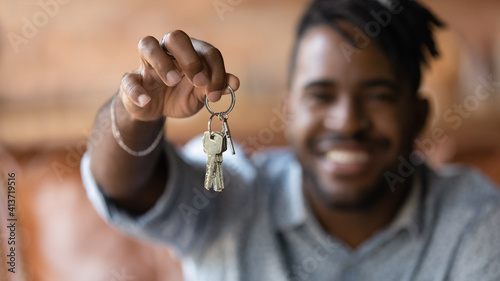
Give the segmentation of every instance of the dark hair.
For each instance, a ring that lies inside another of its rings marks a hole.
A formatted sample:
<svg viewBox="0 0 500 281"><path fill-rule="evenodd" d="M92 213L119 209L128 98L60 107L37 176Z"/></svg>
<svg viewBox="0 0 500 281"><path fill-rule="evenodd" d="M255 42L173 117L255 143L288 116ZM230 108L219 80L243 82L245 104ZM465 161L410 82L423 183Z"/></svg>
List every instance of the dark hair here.
<svg viewBox="0 0 500 281"><path fill-rule="evenodd" d="M435 17L430 11L415 1L407 0L314 0L304 14L298 25L295 42L293 47L289 75L289 86L295 68L298 46L305 33L311 28L321 25L329 26L341 34L352 45L358 48L362 47L355 37L339 26L339 21L345 21L350 23L379 46L393 64L398 73L409 79L413 90L417 91L421 82L421 66L426 65L429 54L434 58L439 55L433 36L433 28L443 26L442 22Z"/></svg>

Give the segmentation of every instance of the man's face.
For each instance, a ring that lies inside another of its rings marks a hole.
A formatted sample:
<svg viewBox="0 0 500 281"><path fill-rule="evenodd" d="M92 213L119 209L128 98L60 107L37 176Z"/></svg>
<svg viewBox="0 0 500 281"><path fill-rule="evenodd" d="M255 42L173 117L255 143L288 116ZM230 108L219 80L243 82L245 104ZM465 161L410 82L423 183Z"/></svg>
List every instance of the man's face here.
<svg viewBox="0 0 500 281"><path fill-rule="evenodd" d="M399 155L406 157L411 149L414 138L420 129L426 114L426 103L414 97L408 82L398 79L391 63L374 42L347 57L342 48L351 47L343 37L328 26L319 26L311 29L302 37L297 54L295 70L291 77L290 92L286 102L290 120L287 125L287 137L303 168L305 179L310 181L305 186L319 198L329 206L348 208L364 208L378 194L387 192L383 172L397 170Z"/></svg>

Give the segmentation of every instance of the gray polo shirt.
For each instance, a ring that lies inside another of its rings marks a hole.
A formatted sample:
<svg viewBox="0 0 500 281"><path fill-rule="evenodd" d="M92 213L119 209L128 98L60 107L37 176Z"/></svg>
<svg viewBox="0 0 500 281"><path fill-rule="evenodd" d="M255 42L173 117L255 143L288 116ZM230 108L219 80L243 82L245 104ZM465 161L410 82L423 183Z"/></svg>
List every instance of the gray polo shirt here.
<svg viewBox="0 0 500 281"><path fill-rule="evenodd" d="M495 186L476 171L456 166L437 172L421 167L409 197L391 224L374 235L355 250L325 232L318 224L302 194L300 165L289 150L272 150L259 153L249 160L238 150L236 156L224 154L224 175L226 188L221 194L203 190L206 158L201 149L200 139L196 139L178 153L171 144L165 143L168 153L169 179L166 190L151 210L138 217L131 216L118 208L100 192L90 172L88 153L82 159L82 176L89 198L99 213L108 223L130 235L146 240L169 244L175 251L182 264L186 280L274 280L321 280L344 281L376 280L393 281L420 280L461 280L465 281L500 280L500 193Z"/></svg>

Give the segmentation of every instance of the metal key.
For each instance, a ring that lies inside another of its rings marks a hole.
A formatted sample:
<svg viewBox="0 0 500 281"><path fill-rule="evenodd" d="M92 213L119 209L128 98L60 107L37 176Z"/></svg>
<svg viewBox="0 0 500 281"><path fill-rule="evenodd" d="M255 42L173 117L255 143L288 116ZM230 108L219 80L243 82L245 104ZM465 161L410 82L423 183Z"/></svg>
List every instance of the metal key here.
<svg viewBox="0 0 500 281"><path fill-rule="evenodd" d="M223 176L222 161L222 154L217 154L215 157L216 161L215 162L215 175L213 179L213 187L214 191L219 192L221 192L224 188Z"/></svg>
<svg viewBox="0 0 500 281"><path fill-rule="evenodd" d="M227 86L228 91L231 95L231 103L229 107L226 111L216 113L210 108L208 98L209 97L205 96L205 106L211 115L208 121L208 131L204 133L203 140L203 150L207 155L207 170L206 170L204 186L208 190L213 189L218 192L222 191L224 188L222 164L222 153L227 150L227 143L228 141L233 155L234 155L235 151L232 140L231 135L227 121L228 115L232 110L235 104L235 94L231 87ZM212 120L216 115L222 124L221 132L213 132L211 129ZM164 50L168 55L168 50L165 48L163 40L160 44Z"/></svg>
<svg viewBox="0 0 500 281"><path fill-rule="evenodd" d="M217 162L222 162L222 154L227 148L226 139L222 133L218 132L212 132L206 131L202 139L204 153L207 154L207 167L205 177L204 186L207 190L211 189L214 178L216 178L216 171L218 167Z"/></svg>

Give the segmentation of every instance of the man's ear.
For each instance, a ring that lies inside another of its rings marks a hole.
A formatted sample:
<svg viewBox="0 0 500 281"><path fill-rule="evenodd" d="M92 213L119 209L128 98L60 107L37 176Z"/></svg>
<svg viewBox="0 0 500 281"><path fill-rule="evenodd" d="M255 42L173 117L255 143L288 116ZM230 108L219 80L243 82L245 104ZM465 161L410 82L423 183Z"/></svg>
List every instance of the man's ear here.
<svg viewBox="0 0 500 281"><path fill-rule="evenodd" d="M430 104L427 98L417 97L416 102L416 109L414 123L414 127L415 137L418 137L425 127L426 124L429 117L430 108Z"/></svg>

